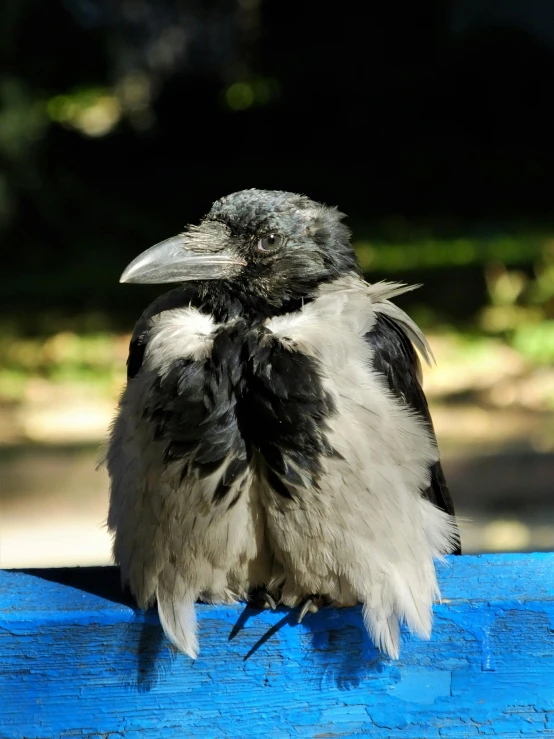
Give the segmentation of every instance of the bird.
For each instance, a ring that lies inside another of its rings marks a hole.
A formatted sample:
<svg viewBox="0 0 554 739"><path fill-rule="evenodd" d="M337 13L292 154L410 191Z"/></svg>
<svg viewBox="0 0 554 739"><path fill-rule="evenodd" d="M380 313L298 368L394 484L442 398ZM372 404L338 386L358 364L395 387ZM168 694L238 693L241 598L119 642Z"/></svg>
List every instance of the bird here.
<svg viewBox="0 0 554 739"><path fill-rule="evenodd" d="M453 503L443 472L429 408L422 388L421 357L430 365L434 357L422 330L392 299L420 286L385 281L365 282L341 211L296 193L249 188L218 199L200 223L142 252L122 273L120 283L179 284L156 299L139 318L130 341L126 383L110 433L105 457L111 485L107 525L113 536L113 555L123 581L143 610L156 603L165 634L177 649L196 659L199 647L195 602L230 603L249 601L259 607L296 609L298 621L323 606L349 607L361 603L364 625L375 646L388 658L399 658L402 624L423 639L431 638L433 602L440 597L434 561L462 550Z"/></svg>

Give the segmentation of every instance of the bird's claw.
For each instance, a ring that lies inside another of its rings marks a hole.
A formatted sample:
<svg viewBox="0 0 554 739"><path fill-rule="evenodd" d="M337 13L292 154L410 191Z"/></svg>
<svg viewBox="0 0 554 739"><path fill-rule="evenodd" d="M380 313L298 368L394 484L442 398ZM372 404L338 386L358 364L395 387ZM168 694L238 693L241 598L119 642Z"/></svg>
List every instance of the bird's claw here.
<svg viewBox="0 0 554 739"><path fill-rule="evenodd" d="M313 595L304 600L297 618L297 623L300 624L308 612L312 613L316 613L322 606L331 604L332 600L328 596L322 595Z"/></svg>
<svg viewBox="0 0 554 739"><path fill-rule="evenodd" d="M303 604L298 615L297 619L297 623L300 624L305 616L309 612L307 611L315 612L318 610L316 606L314 610L314 605L312 599L308 598Z"/></svg>
<svg viewBox="0 0 554 739"><path fill-rule="evenodd" d="M272 610L276 610L277 606L276 602L269 592L263 588L261 588L251 593L250 597L250 601L255 607L260 608L269 608Z"/></svg>
<svg viewBox="0 0 554 739"><path fill-rule="evenodd" d="M323 602L323 599L317 596L311 596L303 603L297 618L297 623L300 624L308 612L312 613L316 613L319 609Z"/></svg>
<svg viewBox="0 0 554 739"><path fill-rule="evenodd" d="M263 596L263 598L267 606L268 607L272 610L276 610L277 606L277 605L273 597L267 592L265 592Z"/></svg>

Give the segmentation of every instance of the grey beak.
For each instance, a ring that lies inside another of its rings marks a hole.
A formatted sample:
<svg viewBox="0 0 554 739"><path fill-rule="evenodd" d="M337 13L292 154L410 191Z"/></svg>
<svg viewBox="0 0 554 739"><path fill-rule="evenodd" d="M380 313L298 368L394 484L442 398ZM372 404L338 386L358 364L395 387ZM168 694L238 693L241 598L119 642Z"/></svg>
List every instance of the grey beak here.
<svg viewBox="0 0 554 739"><path fill-rule="evenodd" d="M186 248L188 239L186 233L168 239L161 242L143 252L128 265L120 277L120 283L144 283L155 284L179 282L194 280L221 279L230 278L237 274L247 264L242 258L228 250L209 251L205 249L194 251Z"/></svg>

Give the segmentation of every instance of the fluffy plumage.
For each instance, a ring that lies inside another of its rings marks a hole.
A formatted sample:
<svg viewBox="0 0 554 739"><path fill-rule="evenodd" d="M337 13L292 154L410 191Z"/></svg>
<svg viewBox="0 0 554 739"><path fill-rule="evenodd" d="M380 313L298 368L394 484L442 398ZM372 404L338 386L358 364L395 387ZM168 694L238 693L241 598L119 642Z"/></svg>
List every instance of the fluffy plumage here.
<svg viewBox="0 0 554 739"><path fill-rule="evenodd" d="M251 190L218 200L203 223L181 237L196 260L215 254L228 265L222 277L195 280L162 296L143 314L134 331L128 365L129 378L111 434L107 462L112 485L108 525L114 533L114 557L141 608L157 600L162 626L173 643L194 658L198 651L194 602L199 598L209 602L233 602L261 589L286 606L297 607L318 596L341 607L363 602L364 621L373 640L388 656L399 656L399 622L426 639L431 634L432 602L439 595L433 559L459 549L457 528L420 379L420 368L413 344L428 362L433 354L420 330L390 299L414 288L394 283L367 284L361 279L340 213L293 194Z"/></svg>

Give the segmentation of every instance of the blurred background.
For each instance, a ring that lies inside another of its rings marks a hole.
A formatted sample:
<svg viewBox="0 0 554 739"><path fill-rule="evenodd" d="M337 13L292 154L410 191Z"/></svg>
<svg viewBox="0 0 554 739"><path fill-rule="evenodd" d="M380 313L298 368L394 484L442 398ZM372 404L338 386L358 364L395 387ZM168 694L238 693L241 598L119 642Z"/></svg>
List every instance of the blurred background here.
<svg viewBox="0 0 554 739"><path fill-rule="evenodd" d="M110 542L105 527L108 478L95 465L123 383L129 334L139 313L163 288L117 284L124 266L141 251L198 220L219 196L247 187L296 190L346 211L359 258L369 281L389 278L424 285L400 301L427 332L439 364L424 374L446 470L462 523L465 552L554 549L554 250L553 175L554 5L548 0L453 0L365 4L346 0L337 5L260 0L2 0L0 16L0 567L108 563Z"/></svg>

